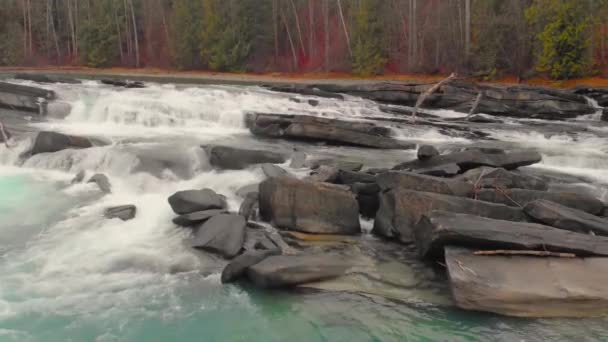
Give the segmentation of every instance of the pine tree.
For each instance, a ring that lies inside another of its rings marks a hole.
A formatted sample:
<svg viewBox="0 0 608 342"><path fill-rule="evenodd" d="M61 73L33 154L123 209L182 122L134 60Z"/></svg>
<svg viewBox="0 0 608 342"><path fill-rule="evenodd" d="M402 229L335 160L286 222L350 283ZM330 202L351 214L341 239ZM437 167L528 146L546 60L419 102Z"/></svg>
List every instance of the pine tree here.
<svg viewBox="0 0 608 342"><path fill-rule="evenodd" d="M192 69L198 67L200 63L199 44L202 6L201 5L201 0L175 0L173 3L173 10L175 23L173 40L174 44L175 63L179 69Z"/></svg>
<svg viewBox="0 0 608 342"><path fill-rule="evenodd" d="M353 59L352 63L354 73L361 75L365 75L378 74L382 72L387 62L386 53L382 45L383 29L379 16L379 2L371 0L362 0L355 17Z"/></svg>
<svg viewBox="0 0 608 342"><path fill-rule="evenodd" d="M97 0L92 3L91 20L81 28L80 50L82 61L85 65L93 67L105 67L113 65L117 58L116 43L116 29L112 15L112 0Z"/></svg>

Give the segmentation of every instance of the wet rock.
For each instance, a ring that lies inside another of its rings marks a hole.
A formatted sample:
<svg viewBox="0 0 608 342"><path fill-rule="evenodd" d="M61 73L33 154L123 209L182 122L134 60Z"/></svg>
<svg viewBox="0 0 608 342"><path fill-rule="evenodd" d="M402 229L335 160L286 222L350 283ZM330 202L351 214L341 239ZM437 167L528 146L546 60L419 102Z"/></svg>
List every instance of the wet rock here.
<svg viewBox="0 0 608 342"><path fill-rule="evenodd" d="M11 135L7 128L4 125L2 128L2 131L0 131L0 143L3 143L7 141L11 138Z"/></svg>
<svg viewBox="0 0 608 342"><path fill-rule="evenodd" d="M259 192L259 183L255 183L257 184L252 184L244 186L238 189L236 192L237 195L243 198L245 198L247 195L248 194L252 192Z"/></svg>
<svg viewBox="0 0 608 342"><path fill-rule="evenodd" d="M226 204L224 198L210 189L204 189L200 190L193 190L179 191L168 198L168 201L174 212L181 215L200 211L204 211L212 209L224 209Z"/></svg>
<svg viewBox="0 0 608 342"><path fill-rule="evenodd" d="M251 132L256 135L269 137L313 141L320 141L337 144L342 144L385 149L412 149L416 146L393 138L391 130L386 127L379 126L373 123L363 122L345 121L334 119L303 115L274 114L258 113L247 113L246 118L246 123Z"/></svg>
<svg viewBox="0 0 608 342"><path fill-rule="evenodd" d="M247 251L234 259L223 269L221 276L221 283L230 283L235 281L245 275L249 267L254 266L268 257L272 255L276 255L281 252L277 249L273 250Z"/></svg>
<svg viewBox="0 0 608 342"><path fill-rule="evenodd" d="M294 151L294 152L291 157L290 168L296 169L303 168L305 165L307 157L306 153L305 153L301 151Z"/></svg>
<svg viewBox="0 0 608 342"><path fill-rule="evenodd" d="M375 183L375 176L367 173L344 170L339 170L336 178L335 182L339 184L367 183Z"/></svg>
<svg viewBox="0 0 608 342"><path fill-rule="evenodd" d="M577 233L539 224L498 220L463 214L452 213L443 211L434 211L426 215L415 225L414 232L416 245L421 256L425 258L433 258L440 257L443 253L443 248L448 245L494 250L501 249L528 250L573 253L579 256L608 256L608 238Z"/></svg>
<svg viewBox="0 0 608 342"><path fill-rule="evenodd" d="M122 206L111 207L106 209L104 213L105 217L110 219L114 218L118 218L124 221L133 219L136 215L137 209L135 205L120 205Z"/></svg>
<svg viewBox="0 0 608 342"><path fill-rule="evenodd" d="M362 216L368 218L374 218L379 207L379 203L378 194L380 190L379 186L375 183L354 183L349 186L351 190L356 196L356 198L359 205L359 209Z"/></svg>
<svg viewBox="0 0 608 342"><path fill-rule="evenodd" d="M26 80L41 83L59 83L78 84L82 83L81 81L73 78L62 77L56 76L51 76L42 74L22 73L18 73L13 77L16 79Z"/></svg>
<svg viewBox="0 0 608 342"><path fill-rule="evenodd" d="M544 191L548 190L548 184L540 178L522 173L508 171L504 169L500 168L481 167L476 169L470 170L456 178L472 183L481 188L493 188L510 189L515 188L533 190Z"/></svg>
<svg viewBox="0 0 608 342"><path fill-rule="evenodd" d="M133 88L144 88L145 86L143 82L118 79L102 79L101 82L102 84L111 85L116 87Z"/></svg>
<svg viewBox="0 0 608 342"><path fill-rule="evenodd" d="M247 149L238 148L223 146L213 146L206 148L206 150L209 156L209 160L211 165L218 168L232 170L244 169L252 165L265 163L278 164L284 163L286 159L284 156L278 153L268 151Z"/></svg>
<svg viewBox="0 0 608 342"><path fill-rule="evenodd" d="M486 189L476 192L477 199L485 201L504 204L510 206L522 207L531 202L537 200L547 200L568 207L584 211L596 215L601 213L604 205L601 201L588 195L571 192L550 192L530 190L520 189L511 189L503 191Z"/></svg>
<svg viewBox="0 0 608 342"><path fill-rule="evenodd" d="M37 134L31 151L31 155L35 155L41 153L50 153L60 151L66 149L79 149L88 148L93 146L89 139L81 137L71 136L59 133L47 131L42 131Z"/></svg>
<svg viewBox="0 0 608 342"><path fill-rule="evenodd" d="M309 96L318 96L318 97L335 99L344 100L343 95L339 94L329 91L324 91L316 87L303 85L292 84L288 85L280 85L268 86L267 88L274 91L290 93L299 94Z"/></svg>
<svg viewBox="0 0 608 342"><path fill-rule="evenodd" d="M338 255L309 255L289 256L283 255L281 256L271 256L260 262L248 268L247 275L250 280L257 286L263 288L268 288L289 287L311 282L334 278L345 274L352 265Z"/></svg>
<svg viewBox="0 0 608 342"><path fill-rule="evenodd" d="M305 180L317 182L322 182L335 183L338 178L339 169L331 166L323 165L312 171L310 176L306 177Z"/></svg>
<svg viewBox="0 0 608 342"><path fill-rule="evenodd" d="M439 155L439 151L433 146L429 145L423 145L421 146L420 146L417 152L417 156L418 160L426 160L428 159Z"/></svg>
<svg viewBox="0 0 608 342"><path fill-rule="evenodd" d="M245 218L240 215L232 214L220 214L212 217L200 226L196 232L192 247L219 254L227 258L232 258L238 255L243 246L245 238L245 232L246 222Z"/></svg>
<svg viewBox="0 0 608 342"><path fill-rule="evenodd" d="M227 212L222 209L212 209L208 210L198 211L190 213L177 216L171 221L175 224L184 227L192 227L204 222L210 218L217 215L222 214Z"/></svg>
<svg viewBox="0 0 608 342"><path fill-rule="evenodd" d="M380 203L372 233L388 238L394 238L406 243L413 242L413 232L415 226L423 216L428 215L434 210L439 210L467 214L496 219L521 222L527 221L527 217L520 208L509 207L505 205L479 201L467 198L444 195L435 193L414 191L402 189L396 189L380 194Z"/></svg>
<svg viewBox="0 0 608 342"><path fill-rule="evenodd" d="M601 118L602 121L608 121L608 107L604 107L606 108L603 108Z"/></svg>
<svg viewBox="0 0 608 342"><path fill-rule="evenodd" d="M567 207L545 200L538 200L528 203L524 208L525 212L536 221L558 228L583 233L588 233L592 232L596 235L608 236L608 220L599 217L585 212Z"/></svg>
<svg viewBox="0 0 608 342"><path fill-rule="evenodd" d="M473 185L461 181L417 174L416 173L401 171L390 171L376 176L376 181L382 190L387 190L399 188L419 191L439 193L449 195L469 197L473 195L474 189Z"/></svg>
<svg viewBox="0 0 608 342"><path fill-rule="evenodd" d="M261 166L263 172L266 176L268 178L289 177L293 177L293 175L289 173L289 172L278 166L273 164L266 163Z"/></svg>
<svg viewBox="0 0 608 342"><path fill-rule="evenodd" d="M475 115L468 116L466 119L467 121L477 123L503 123L503 121L494 117L488 115L480 114L473 114Z"/></svg>
<svg viewBox="0 0 608 342"><path fill-rule="evenodd" d="M308 104L314 107L315 107L319 105L319 101L314 99L310 99L306 102L308 102Z"/></svg>
<svg viewBox="0 0 608 342"><path fill-rule="evenodd" d="M258 196L259 196L258 192L252 192L247 194L239 209L239 214L244 217L248 220L251 218L255 219L255 214L259 206L258 201Z"/></svg>
<svg viewBox="0 0 608 342"><path fill-rule="evenodd" d="M88 183L96 183L100 190L105 193L111 193L111 184L108 178L105 174L94 174L88 181Z"/></svg>
<svg viewBox="0 0 608 342"><path fill-rule="evenodd" d="M506 153L489 153L478 150L467 150L464 151L441 155L424 160L418 160L402 163L393 168L397 170L409 170L426 169L448 164L457 164L463 172L472 169L479 167L486 166L511 170L520 167L534 164L542 161L542 157L537 151L514 151Z"/></svg>
<svg viewBox="0 0 608 342"><path fill-rule="evenodd" d="M438 177L452 177L458 175L461 171L460 167L456 164L445 164L443 165L415 170L414 172L420 174Z"/></svg>
<svg viewBox="0 0 608 342"><path fill-rule="evenodd" d="M28 86L19 85L11 83L0 82L0 107L12 110L19 110L37 113L41 115L45 115L48 101L56 98L54 91Z"/></svg>
<svg viewBox="0 0 608 342"><path fill-rule="evenodd" d="M82 171L78 172L75 176L71 181L71 184L74 184L83 182L86 175L86 173L83 169Z"/></svg>
<svg viewBox="0 0 608 342"><path fill-rule="evenodd" d="M459 308L470 310L492 312L505 315L524 317L579 317L602 316L608 314L608 288L602 285L608 283L608 258L595 257L591 258L542 258L530 256L486 256L474 255L472 250L448 247L445 252L447 269L454 301Z"/></svg>
<svg viewBox="0 0 608 342"><path fill-rule="evenodd" d="M310 168L315 169L319 168L322 166L330 166L339 170L351 171L356 172L360 171L363 167L363 164L360 162L346 160L336 159L320 159L322 160L317 160L311 163Z"/></svg>
<svg viewBox="0 0 608 342"><path fill-rule="evenodd" d="M358 234L360 230L358 204L353 194L349 191L335 185L324 183L305 181L285 177L265 180L260 186L260 214L263 219L274 223L277 227L309 233L334 234Z"/></svg>

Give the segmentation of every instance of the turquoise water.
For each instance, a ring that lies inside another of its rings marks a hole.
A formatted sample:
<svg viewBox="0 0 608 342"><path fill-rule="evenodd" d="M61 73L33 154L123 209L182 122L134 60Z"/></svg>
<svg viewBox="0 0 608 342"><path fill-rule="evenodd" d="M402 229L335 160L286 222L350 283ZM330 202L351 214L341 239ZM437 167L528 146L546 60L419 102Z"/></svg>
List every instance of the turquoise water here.
<svg viewBox="0 0 608 342"><path fill-rule="evenodd" d="M0 176L0 237L4 252L0 261L0 341L60 342L65 341L361 341L608 341L608 319L565 320L518 319L463 311L448 306L387 300L379 297L324 291L302 290L294 292L256 290L245 285L221 286L217 272L205 275L196 272L155 274L126 269L102 273L82 273L81 278L91 278L85 288L76 288L76 294L56 288L71 285L55 283L62 278L54 273L70 272L72 263L78 266L78 260L66 261L64 269L48 269L52 263L44 260L44 255L33 253L33 248L45 248L44 240L44 228L58 225L70 215L69 208L87 203L91 199L78 192L65 192L67 182L36 178L24 173ZM137 286L120 282L139 277L145 280ZM114 276L123 279L109 288L102 286L105 282L115 282ZM49 247L49 258L57 252Z"/></svg>

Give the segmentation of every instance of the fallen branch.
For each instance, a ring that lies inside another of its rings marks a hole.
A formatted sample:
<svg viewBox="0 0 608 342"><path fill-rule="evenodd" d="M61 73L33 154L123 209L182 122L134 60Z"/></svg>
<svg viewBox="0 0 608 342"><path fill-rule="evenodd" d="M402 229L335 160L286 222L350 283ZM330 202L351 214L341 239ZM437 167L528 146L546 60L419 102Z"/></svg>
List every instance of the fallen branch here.
<svg viewBox="0 0 608 342"><path fill-rule="evenodd" d="M551 257L570 258L574 258L577 256L572 253L562 253L546 251L522 250L491 250L487 251L476 251L472 254L477 255L523 255L538 256Z"/></svg>
<svg viewBox="0 0 608 342"><path fill-rule="evenodd" d="M433 86L428 89L418 97L417 101L414 108L413 114L413 118L415 121L417 113L421 105L423 104L427 97L431 95L436 91L443 85L457 78L457 74L456 73L452 73L451 75L437 83Z"/></svg>

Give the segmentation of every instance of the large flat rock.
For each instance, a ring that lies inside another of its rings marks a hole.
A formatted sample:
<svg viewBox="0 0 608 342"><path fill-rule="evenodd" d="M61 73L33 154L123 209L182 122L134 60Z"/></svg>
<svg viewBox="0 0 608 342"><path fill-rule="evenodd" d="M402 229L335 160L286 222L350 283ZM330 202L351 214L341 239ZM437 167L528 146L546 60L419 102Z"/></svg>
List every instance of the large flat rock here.
<svg viewBox="0 0 608 342"><path fill-rule="evenodd" d="M580 210L570 208L545 200L538 200L528 203L524 208L525 212L536 221L555 227L567 230L584 233L593 233L597 235L608 236L608 220L585 212Z"/></svg>
<svg viewBox="0 0 608 342"><path fill-rule="evenodd" d="M601 201L585 193L569 192L550 192L520 189L509 189L505 191L489 189L485 189L475 193L478 199L490 202L500 203L511 206L522 207L533 201L540 200L545 200L560 204L564 206L584 211L595 215L599 214L603 211L604 205Z"/></svg>
<svg viewBox="0 0 608 342"><path fill-rule="evenodd" d="M582 256L608 256L608 238L578 233L533 223L513 222L486 218L470 215L453 213L442 211L433 211L429 214L424 216L416 225L414 229L415 241L421 256L427 258L432 258L442 256L444 246L451 245L474 248L497 249L509 249L532 250L573 253Z"/></svg>
<svg viewBox="0 0 608 342"><path fill-rule="evenodd" d="M46 107L47 101L53 100L56 96L54 92L50 90L28 86L19 85L5 82L0 82L0 107L27 111L42 114L46 114Z"/></svg>
<svg viewBox="0 0 608 342"><path fill-rule="evenodd" d="M549 188L548 183L538 177L517 172L510 171L500 168L482 167L470 170L463 174L457 177L457 179L469 182L474 184L480 188L495 188L510 189L515 188L533 190L545 191Z"/></svg>
<svg viewBox="0 0 608 342"><path fill-rule="evenodd" d="M453 298L458 307L469 310L492 312L505 315L524 317L578 317L601 316L608 314L608 258L599 257L585 258L567 258L519 256L490 256L474 255L472 250L450 247L446 247L445 256Z"/></svg>
<svg viewBox="0 0 608 342"><path fill-rule="evenodd" d="M418 159L402 163L393 168L397 170L412 170L433 168L449 164L455 164L459 166L462 172L472 169L484 166L509 170L538 163L542 160L542 156L536 151L515 151L499 153L489 153L482 150L472 149L453 153L435 156L427 159L421 160Z"/></svg>
<svg viewBox="0 0 608 342"><path fill-rule="evenodd" d="M212 166L222 169L235 170L244 169L252 165L268 163L275 164L280 164L286 161L287 157L279 153L269 151L223 146L209 146L204 148L209 156L209 161Z"/></svg>
<svg viewBox="0 0 608 342"><path fill-rule="evenodd" d="M403 171L390 171L376 175L376 182L379 186L381 190L400 189L406 189L418 191L438 193L442 194L467 197L472 196L474 192L474 185L462 181L424 175Z"/></svg>

